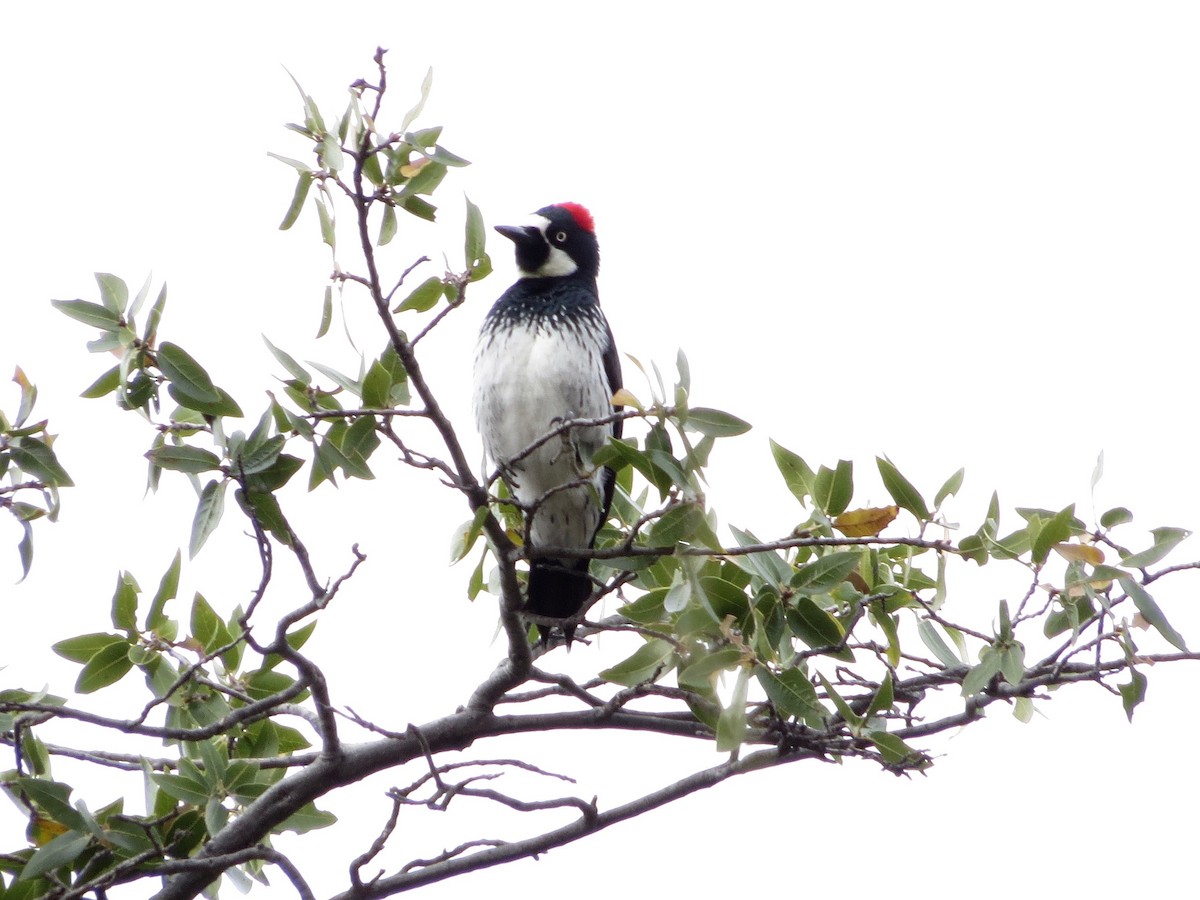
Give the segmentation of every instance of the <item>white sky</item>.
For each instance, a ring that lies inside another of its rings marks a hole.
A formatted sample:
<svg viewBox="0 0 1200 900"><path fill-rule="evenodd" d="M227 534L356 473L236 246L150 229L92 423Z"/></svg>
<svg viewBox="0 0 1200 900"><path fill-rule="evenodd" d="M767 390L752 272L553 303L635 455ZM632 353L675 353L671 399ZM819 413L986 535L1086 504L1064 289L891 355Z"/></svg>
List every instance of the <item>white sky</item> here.
<svg viewBox="0 0 1200 900"><path fill-rule="evenodd" d="M0 230L6 304L0 326L0 375L19 363L42 390L39 410L62 432L59 453L80 487L65 493L62 523L38 529L34 574L14 590L16 532L0 524L0 659L6 683L68 691L77 670L41 648L62 637L105 628L116 570L129 567L150 593L190 525L192 496L181 478L140 500L149 434L134 418L76 397L109 363L86 355L87 330L50 309L47 298L95 297L93 271L119 273L135 290L149 271L171 286L161 337L182 342L251 413L277 370L259 334L301 357L357 366L340 337L313 342L328 259L310 209L291 233L275 231L292 192L292 172L265 154L307 152L280 124L300 115L285 65L333 118L379 43L390 49L391 117L400 119L430 64L435 88L422 123L446 125L443 144L476 164L449 176L439 195L442 228L404 223L385 260L396 273L422 253L459 262L463 191L497 224L559 199L585 202L595 214L604 255L600 292L621 349L670 370L678 346L690 357L696 402L732 410L756 428L717 453L711 497L724 521L778 536L799 518L766 451L771 436L815 464L855 460L861 505L886 502L872 458L885 452L928 496L961 464L968 479L950 514L974 530L995 487L1013 526L1013 505L1090 507L1087 484L1098 452L1107 454L1096 509L1128 505L1142 526L1197 524L1195 347L1200 195L1200 10L1190 3L830 4L416 4L360 2L342 11L332 4L209 4L202 13L169 4L26 4L6 11L0 42L0 168L7 176ZM433 899L529 888L535 878L580 900L665 889L690 897L740 891L896 896L1171 893L1194 881L1194 838L1177 821L1198 802L1192 668L1151 671L1149 695L1130 729L1115 698L1087 688L1062 692L1029 727L999 711L949 742L929 777L906 783L862 766L801 766L740 780L561 851L427 889ZM466 516L459 498L380 459L377 482L285 500L324 573L339 573L356 539L371 557L310 643L344 702L393 729L452 710L498 659L491 601L463 601L468 568L443 569L452 527ZM707 748L679 748L634 737L590 735L530 742L532 762L580 777L579 792L610 806L719 758ZM431 380L473 447L467 382L473 333L486 307L514 276L510 258L496 241L497 271L424 347ZM196 589L224 613L248 596L253 548L236 532L217 535L186 574L177 614ZM524 837L538 825L477 810L478 829L415 818L389 864L474 836ZM329 802L344 827L314 840L319 853L370 839L387 814L381 793L396 776ZM1014 586L956 567L965 607L986 619ZM1195 577L1159 596L1176 626L1200 644ZM586 674L629 648L618 642L578 648L563 666ZM382 344L360 297L349 295L347 315L356 339L375 353ZM342 887L346 852L311 880L320 895ZM0 807L0 846L13 846L24 827L10 807ZM287 610L301 595L278 591L263 613ZM0 387L4 409L16 407L15 387ZM647 394L630 364L629 386ZM479 755L514 754L496 743Z"/></svg>

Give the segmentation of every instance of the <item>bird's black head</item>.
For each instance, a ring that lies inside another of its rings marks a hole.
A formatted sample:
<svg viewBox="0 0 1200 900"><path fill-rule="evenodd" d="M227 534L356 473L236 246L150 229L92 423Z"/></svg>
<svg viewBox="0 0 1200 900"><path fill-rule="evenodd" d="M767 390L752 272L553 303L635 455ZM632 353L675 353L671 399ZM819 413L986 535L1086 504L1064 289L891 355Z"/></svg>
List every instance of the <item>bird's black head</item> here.
<svg viewBox="0 0 1200 900"><path fill-rule="evenodd" d="M594 279L599 269L599 253L592 215L582 205L568 202L546 206L536 212L530 224L519 226L495 226L497 231L515 242L517 265L524 277L548 277L577 275Z"/></svg>

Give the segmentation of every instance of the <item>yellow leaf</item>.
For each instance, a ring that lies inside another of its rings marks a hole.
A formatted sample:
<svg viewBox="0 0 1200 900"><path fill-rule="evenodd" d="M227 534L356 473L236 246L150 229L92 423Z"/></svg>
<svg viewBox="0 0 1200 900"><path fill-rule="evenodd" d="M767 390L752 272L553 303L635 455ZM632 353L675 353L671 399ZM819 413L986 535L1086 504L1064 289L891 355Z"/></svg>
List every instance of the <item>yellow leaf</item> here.
<svg viewBox="0 0 1200 900"><path fill-rule="evenodd" d="M1110 589L1112 585L1111 580L1105 579L1092 579L1087 584L1093 591L1101 593ZM1087 593L1084 584L1069 585L1066 591L1067 596L1073 599L1081 597Z"/></svg>
<svg viewBox="0 0 1200 900"><path fill-rule="evenodd" d="M1093 545L1087 544L1058 543L1052 546L1058 554L1069 561L1076 562L1085 562L1095 566L1103 563L1105 558L1101 549Z"/></svg>
<svg viewBox="0 0 1200 900"><path fill-rule="evenodd" d="M625 388L621 388L614 393L612 399L613 406L629 406L644 412L644 408L635 396Z"/></svg>
<svg viewBox="0 0 1200 900"><path fill-rule="evenodd" d="M30 819L27 829L27 839L36 846L41 847L54 838L70 830L67 826L39 814L34 814Z"/></svg>
<svg viewBox="0 0 1200 900"><path fill-rule="evenodd" d="M415 175L431 161L426 157L419 157L418 159L402 166L399 171L402 176L409 178Z"/></svg>
<svg viewBox="0 0 1200 900"><path fill-rule="evenodd" d="M888 507L878 508L867 508L845 511L834 520L833 525L844 535L848 537L863 537L876 536L897 517L899 508L894 505Z"/></svg>

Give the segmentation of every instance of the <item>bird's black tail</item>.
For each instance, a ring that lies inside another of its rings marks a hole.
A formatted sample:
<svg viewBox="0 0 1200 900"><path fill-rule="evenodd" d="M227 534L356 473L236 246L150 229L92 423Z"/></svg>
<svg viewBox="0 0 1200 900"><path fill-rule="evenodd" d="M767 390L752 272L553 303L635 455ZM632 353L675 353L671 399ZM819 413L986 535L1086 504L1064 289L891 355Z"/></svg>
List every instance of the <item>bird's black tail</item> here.
<svg viewBox="0 0 1200 900"><path fill-rule="evenodd" d="M588 573L588 560L535 560L531 563L525 611L535 615L565 619L577 614L591 595L593 586ZM541 642L545 643L549 640L551 626L535 623ZM576 625L563 625L562 629L566 643L570 645Z"/></svg>

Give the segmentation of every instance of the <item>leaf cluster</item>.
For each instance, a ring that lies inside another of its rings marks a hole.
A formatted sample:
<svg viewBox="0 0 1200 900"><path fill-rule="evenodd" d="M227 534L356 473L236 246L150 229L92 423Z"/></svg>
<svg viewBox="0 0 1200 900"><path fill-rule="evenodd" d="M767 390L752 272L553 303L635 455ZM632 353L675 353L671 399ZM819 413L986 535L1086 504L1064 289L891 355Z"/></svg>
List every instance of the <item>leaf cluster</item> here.
<svg viewBox="0 0 1200 900"><path fill-rule="evenodd" d="M72 480L57 458L54 448L55 435L48 433L48 420L31 422L30 418L37 399L37 390L21 368L16 367L12 380L20 389L19 408L12 420L0 409L0 511L10 514L22 529L17 549L22 569L22 580L28 575L33 559L33 522L43 518L53 523L57 518L60 507L59 488L74 486Z"/></svg>

